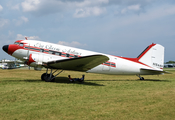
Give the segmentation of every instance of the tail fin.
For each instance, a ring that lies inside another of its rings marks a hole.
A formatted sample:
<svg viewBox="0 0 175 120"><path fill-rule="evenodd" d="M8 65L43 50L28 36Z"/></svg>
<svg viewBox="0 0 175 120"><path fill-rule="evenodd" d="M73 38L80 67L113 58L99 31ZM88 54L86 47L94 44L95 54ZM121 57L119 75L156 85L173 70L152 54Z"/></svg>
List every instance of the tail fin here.
<svg viewBox="0 0 175 120"><path fill-rule="evenodd" d="M164 47L162 45L156 44L152 44L150 45L137 57L139 61L155 69L163 69L164 61Z"/></svg>

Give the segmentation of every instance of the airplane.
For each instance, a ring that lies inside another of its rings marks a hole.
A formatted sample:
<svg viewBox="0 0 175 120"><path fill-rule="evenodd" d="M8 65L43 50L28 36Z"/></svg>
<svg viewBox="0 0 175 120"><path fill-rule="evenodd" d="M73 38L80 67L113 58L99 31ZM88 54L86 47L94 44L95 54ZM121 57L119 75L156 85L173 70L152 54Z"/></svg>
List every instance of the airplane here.
<svg viewBox="0 0 175 120"><path fill-rule="evenodd" d="M0 64L0 68L3 69L8 69L9 68L7 64Z"/></svg>
<svg viewBox="0 0 175 120"><path fill-rule="evenodd" d="M5 69L15 69L23 67L26 67L26 65L24 65L24 62L19 60L1 60L0 63L0 68Z"/></svg>
<svg viewBox="0 0 175 120"><path fill-rule="evenodd" d="M25 40L18 40L13 43L15 44L4 45L2 48L5 52L14 57L23 61L28 65L32 67L36 70L41 70L42 68L46 68L46 72L41 75L41 80L48 82L53 82L58 75L64 70L68 70L85 72L90 73L108 74L121 75L134 75L138 76L141 81L145 79L140 75L160 75L166 73L166 71L163 71L164 61L164 48L162 45L153 43L146 48L138 57L134 58L130 58L111 55L95 52L66 46L52 43L35 40ZM60 70L54 77L54 74L59 70ZM50 68L50 73L48 72Z"/></svg>

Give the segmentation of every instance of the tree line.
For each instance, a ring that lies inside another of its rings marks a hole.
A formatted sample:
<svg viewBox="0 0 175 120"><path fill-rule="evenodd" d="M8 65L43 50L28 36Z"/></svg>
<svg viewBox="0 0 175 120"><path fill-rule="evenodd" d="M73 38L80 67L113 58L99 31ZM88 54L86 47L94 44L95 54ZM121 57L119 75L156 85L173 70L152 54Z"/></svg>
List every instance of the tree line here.
<svg viewBox="0 0 175 120"><path fill-rule="evenodd" d="M167 64L175 64L175 61L169 61L167 62L165 63Z"/></svg>

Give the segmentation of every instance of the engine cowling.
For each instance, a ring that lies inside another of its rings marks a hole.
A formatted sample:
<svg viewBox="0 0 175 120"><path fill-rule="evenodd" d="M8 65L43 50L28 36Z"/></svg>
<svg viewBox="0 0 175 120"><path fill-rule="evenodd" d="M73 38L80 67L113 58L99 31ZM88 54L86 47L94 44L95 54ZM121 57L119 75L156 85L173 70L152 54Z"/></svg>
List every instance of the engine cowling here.
<svg viewBox="0 0 175 120"><path fill-rule="evenodd" d="M27 64L28 65L30 66L31 64L32 63L36 62L32 57L33 54L30 54L28 59Z"/></svg>
<svg viewBox="0 0 175 120"><path fill-rule="evenodd" d="M45 63L46 61L44 59L44 55L40 54L31 54L30 53L29 58L27 62L27 65L34 67L38 66L42 66L44 61Z"/></svg>
<svg viewBox="0 0 175 120"><path fill-rule="evenodd" d="M30 54L28 60L27 61L27 65L28 65L35 68L35 70L41 70L41 69L43 66L43 64L54 60L58 60L60 58L51 55L41 54Z"/></svg>

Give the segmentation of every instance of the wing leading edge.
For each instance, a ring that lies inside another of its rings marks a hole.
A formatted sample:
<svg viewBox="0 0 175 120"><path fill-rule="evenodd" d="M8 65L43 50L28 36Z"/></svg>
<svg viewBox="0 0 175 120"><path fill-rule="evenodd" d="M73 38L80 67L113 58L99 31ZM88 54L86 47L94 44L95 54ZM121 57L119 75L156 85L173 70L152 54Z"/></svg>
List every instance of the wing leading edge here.
<svg viewBox="0 0 175 120"><path fill-rule="evenodd" d="M107 56L103 55L89 55L91 56L87 56L76 58L66 59L62 60L50 61L52 62L45 63L45 66L49 68L59 69L68 70L82 71L86 71L91 69L109 60L109 58Z"/></svg>

